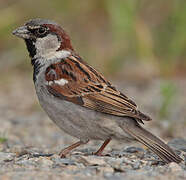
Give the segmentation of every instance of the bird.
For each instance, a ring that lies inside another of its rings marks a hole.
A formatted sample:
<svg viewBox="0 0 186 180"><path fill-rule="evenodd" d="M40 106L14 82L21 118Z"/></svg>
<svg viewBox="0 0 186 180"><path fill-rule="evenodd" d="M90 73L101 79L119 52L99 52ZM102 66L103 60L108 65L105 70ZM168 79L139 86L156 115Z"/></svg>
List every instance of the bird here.
<svg viewBox="0 0 186 180"><path fill-rule="evenodd" d="M77 142L64 149L60 153L60 157L63 158L67 156L71 151L81 145L86 144L91 140L99 140L104 141L102 145L93 155L101 156L104 149L111 140L116 140L122 143L137 141L149 148L153 152L162 160L166 163L175 162L179 164L182 160L171 148L160 139L147 130L142 127L145 121L149 121L152 119L147 115L138 110L136 103L121 92L99 72L89 65L73 48L70 37L62 27L52 20L38 18L27 21L24 25L14 30L12 34L24 40L30 57L33 70L33 79L36 92L39 102L41 106L52 121L64 132L78 139Z"/></svg>

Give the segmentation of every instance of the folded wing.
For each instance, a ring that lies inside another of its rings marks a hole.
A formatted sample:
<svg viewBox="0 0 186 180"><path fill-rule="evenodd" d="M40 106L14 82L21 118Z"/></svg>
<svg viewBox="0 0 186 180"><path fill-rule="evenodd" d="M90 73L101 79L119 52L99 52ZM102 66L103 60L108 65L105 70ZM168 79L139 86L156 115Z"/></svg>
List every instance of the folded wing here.
<svg viewBox="0 0 186 180"><path fill-rule="evenodd" d="M118 116L125 116L132 117L138 120L139 122L152 120L148 116L140 112L137 108L136 104L126 96L119 91L114 87L99 73L94 69L81 60L80 56L74 55L73 56L63 59L58 63L54 64L47 68L45 76L47 82L47 87L49 92L55 96L60 98L96 111L113 115Z"/></svg>

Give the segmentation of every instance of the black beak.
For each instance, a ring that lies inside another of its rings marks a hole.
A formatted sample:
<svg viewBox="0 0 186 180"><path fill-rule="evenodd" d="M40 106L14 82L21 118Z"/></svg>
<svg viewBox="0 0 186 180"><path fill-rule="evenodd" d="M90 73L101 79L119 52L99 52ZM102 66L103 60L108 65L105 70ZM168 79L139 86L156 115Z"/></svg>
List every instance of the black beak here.
<svg viewBox="0 0 186 180"><path fill-rule="evenodd" d="M20 38L27 39L31 38L30 37L30 32L28 31L26 26L22 26L18 28L13 31L12 34Z"/></svg>

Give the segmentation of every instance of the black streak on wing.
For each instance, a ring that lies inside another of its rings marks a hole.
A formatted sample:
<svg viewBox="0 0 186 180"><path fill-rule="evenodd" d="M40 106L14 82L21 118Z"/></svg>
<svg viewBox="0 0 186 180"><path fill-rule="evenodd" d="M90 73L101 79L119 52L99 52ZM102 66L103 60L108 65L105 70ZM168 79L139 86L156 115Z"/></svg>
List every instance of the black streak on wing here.
<svg viewBox="0 0 186 180"><path fill-rule="evenodd" d="M88 72L87 72L82 68L78 62L70 58L68 59L75 63L77 67L78 67L80 71L84 73L91 82L91 78Z"/></svg>

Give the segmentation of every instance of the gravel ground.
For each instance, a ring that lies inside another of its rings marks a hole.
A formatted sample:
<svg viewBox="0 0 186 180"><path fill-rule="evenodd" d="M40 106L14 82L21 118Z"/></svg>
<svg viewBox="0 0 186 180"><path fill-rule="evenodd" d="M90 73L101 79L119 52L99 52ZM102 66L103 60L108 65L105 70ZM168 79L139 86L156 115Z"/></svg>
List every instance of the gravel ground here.
<svg viewBox="0 0 186 180"><path fill-rule="evenodd" d="M3 87L0 91L0 120L1 124L0 133L0 179L3 180L13 179L17 180L48 179L100 179L117 180L124 179L128 180L133 179L158 179L163 180L182 179L186 179L186 138L186 133L184 129L186 121L185 95L186 81L174 80L170 82L176 86L176 94L167 111L167 115L160 119L159 115L160 107L162 107L164 97L161 93L161 88L165 81L155 80L151 82L139 83L116 83L127 95L131 96L144 112L147 112L155 120L149 123L145 123L145 127L168 142L183 159L184 161L179 164L173 163L166 165L162 162L152 153L144 147L134 143L130 144L120 144L120 142L111 142L105 150L105 156L99 157L92 155L92 152L96 151L102 143L93 141L73 151L67 158L62 159L57 155L61 149L77 141L77 140L63 133L48 119L46 115L41 109L38 104L30 77L18 76L1 82Z"/></svg>

